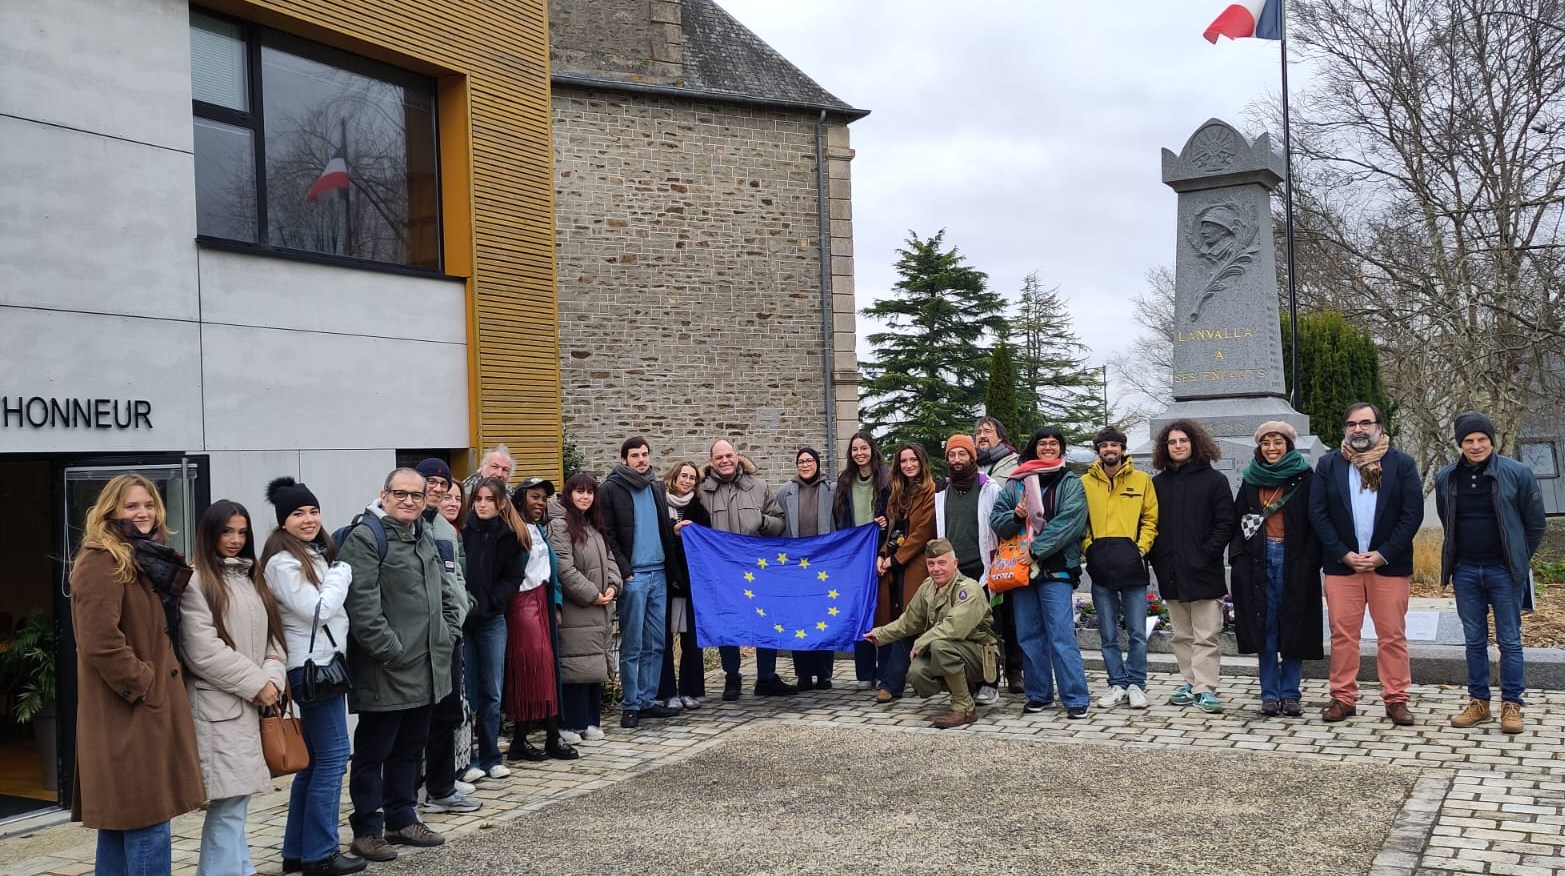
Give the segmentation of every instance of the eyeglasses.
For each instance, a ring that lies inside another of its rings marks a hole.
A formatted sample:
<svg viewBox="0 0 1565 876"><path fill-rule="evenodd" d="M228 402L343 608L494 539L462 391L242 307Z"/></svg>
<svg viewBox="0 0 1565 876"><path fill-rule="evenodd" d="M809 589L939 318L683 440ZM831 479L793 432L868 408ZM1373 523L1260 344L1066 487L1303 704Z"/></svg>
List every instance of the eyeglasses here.
<svg viewBox="0 0 1565 876"><path fill-rule="evenodd" d="M387 491L392 498L398 502L402 502L410 500L417 501L423 501L426 497L426 493L422 491L396 490L395 489Z"/></svg>
<svg viewBox="0 0 1565 876"><path fill-rule="evenodd" d="M1378 425L1379 421L1375 419L1364 419L1355 421L1346 421L1344 425L1346 429L1366 429L1374 425Z"/></svg>
<svg viewBox="0 0 1565 876"><path fill-rule="evenodd" d="M430 477L426 479L427 489L441 491L449 488L450 483L443 478L435 477Z"/></svg>

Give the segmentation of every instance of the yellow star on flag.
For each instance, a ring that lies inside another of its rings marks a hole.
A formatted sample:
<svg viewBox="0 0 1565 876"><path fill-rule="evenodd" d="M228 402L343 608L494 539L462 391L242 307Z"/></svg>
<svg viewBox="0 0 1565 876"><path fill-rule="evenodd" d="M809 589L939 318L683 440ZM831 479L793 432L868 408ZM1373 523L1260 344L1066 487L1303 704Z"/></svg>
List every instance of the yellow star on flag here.
<svg viewBox="0 0 1565 876"><path fill-rule="evenodd" d="M764 558L758 558L757 562L757 566L763 569L768 566L767 560Z"/></svg>
<svg viewBox="0 0 1565 876"><path fill-rule="evenodd" d="M835 589L830 589L827 593L828 598L835 599L839 597L839 591Z"/></svg>
<svg viewBox="0 0 1565 876"><path fill-rule="evenodd" d="M801 558L798 562L799 567L802 569L807 569L809 566L809 560L806 558Z"/></svg>
<svg viewBox="0 0 1565 876"><path fill-rule="evenodd" d="M752 582L755 580L755 576L753 572L746 571L744 575L744 579L748 582Z"/></svg>
<svg viewBox="0 0 1565 876"><path fill-rule="evenodd" d="M784 627L780 624L775 624L774 627L775 631L780 633L784 631Z"/></svg>
<svg viewBox="0 0 1565 876"><path fill-rule="evenodd" d="M824 571L817 573L817 577L819 581L824 581L828 579L828 574Z"/></svg>
<svg viewBox="0 0 1565 876"><path fill-rule="evenodd" d="M828 614L834 617L838 615L841 611L836 607L834 606L828 609Z"/></svg>
<svg viewBox="0 0 1565 876"><path fill-rule="evenodd" d="M747 589L742 592L748 598L754 599L754 594L753 590Z"/></svg>
<svg viewBox="0 0 1565 876"><path fill-rule="evenodd" d="M759 616L764 617L765 613L764 609L759 607L755 610Z"/></svg>
<svg viewBox="0 0 1565 876"><path fill-rule="evenodd" d="M816 627L817 629L822 631L826 630L827 626L826 622L817 622Z"/></svg>
<svg viewBox="0 0 1565 876"><path fill-rule="evenodd" d="M803 629L798 629L795 634L795 637L799 639L803 639L807 636Z"/></svg>
<svg viewBox="0 0 1565 876"><path fill-rule="evenodd" d="M777 562L781 564L785 564L789 561L786 553L777 553Z"/></svg>

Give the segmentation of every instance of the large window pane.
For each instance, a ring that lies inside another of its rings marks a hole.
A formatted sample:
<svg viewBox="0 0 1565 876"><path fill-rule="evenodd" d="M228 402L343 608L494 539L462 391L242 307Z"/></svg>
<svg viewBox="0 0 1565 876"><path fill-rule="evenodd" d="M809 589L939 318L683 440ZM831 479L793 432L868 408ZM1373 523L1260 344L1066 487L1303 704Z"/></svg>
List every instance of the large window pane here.
<svg viewBox="0 0 1565 876"><path fill-rule="evenodd" d="M193 99L244 112L249 110L247 79L246 49L241 27L236 24L193 12L191 16L191 72Z"/></svg>
<svg viewBox="0 0 1565 876"><path fill-rule="evenodd" d="M198 117L194 119L194 137L197 226L198 233L207 236L249 242L257 242L258 207L256 202L253 131Z"/></svg>
<svg viewBox="0 0 1565 876"><path fill-rule="evenodd" d="M268 237L271 245L433 269L439 268L433 86L428 79L280 35L267 34L262 47L262 100L264 118Z"/></svg>

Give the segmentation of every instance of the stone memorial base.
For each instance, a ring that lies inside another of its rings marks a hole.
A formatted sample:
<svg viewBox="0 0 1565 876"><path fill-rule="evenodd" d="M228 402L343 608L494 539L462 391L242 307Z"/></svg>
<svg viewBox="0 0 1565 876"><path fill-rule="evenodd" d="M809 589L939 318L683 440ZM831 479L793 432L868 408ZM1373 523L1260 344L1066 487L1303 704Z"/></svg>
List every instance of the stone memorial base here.
<svg viewBox="0 0 1565 876"><path fill-rule="evenodd" d="M1236 488L1242 468L1253 456L1255 446L1254 431L1262 423L1275 420L1287 422L1300 433L1295 447L1313 466L1325 450L1319 440L1309 432L1309 418L1294 410L1286 400L1270 396L1176 401L1149 422L1152 439L1169 423L1182 419L1197 421L1210 431L1221 449L1222 457L1213 467L1228 475L1232 486ZM1152 446L1150 441L1132 452L1145 469L1150 469Z"/></svg>

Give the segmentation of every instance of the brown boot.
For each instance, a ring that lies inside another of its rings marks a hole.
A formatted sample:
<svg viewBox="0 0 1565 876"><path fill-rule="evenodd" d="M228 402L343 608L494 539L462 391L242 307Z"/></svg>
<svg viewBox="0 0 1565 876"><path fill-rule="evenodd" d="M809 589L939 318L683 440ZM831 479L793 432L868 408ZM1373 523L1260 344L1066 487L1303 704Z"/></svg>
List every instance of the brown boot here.
<svg viewBox="0 0 1565 876"><path fill-rule="evenodd" d="M1395 726L1411 726L1416 722L1406 703L1397 702L1385 704L1385 713Z"/></svg>
<svg viewBox="0 0 1565 876"><path fill-rule="evenodd" d="M1023 677L1022 672L1018 670L1006 672L1006 680L1007 692L1011 694L1019 694L1024 693Z"/></svg>
<svg viewBox="0 0 1565 876"><path fill-rule="evenodd" d="M1502 702L1500 723L1502 732L1509 734L1520 734L1523 730L1522 708L1519 703L1509 702Z"/></svg>
<svg viewBox="0 0 1565 876"><path fill-rule="evenodd" d="M1471 698L1463 711L1449 719L1450 726L1458 728L1468 728L1493 720L1489 701Z"/></svg>
<svg viewBox="0 0 1565 876"><path fill-rule="evenodd" d="M951 729L962 725L974 723L976 719L976 710L961 711L953 709L932 720L932 726L937 729Z"/></svg>
<svg viewBox="0 0 1565 876"><path fill-rule="evenodd" d="M1338 722L1356 714L1355 706L1341 700L1333 699L1321 714L1324 721L1330 723Z"/></svg>

